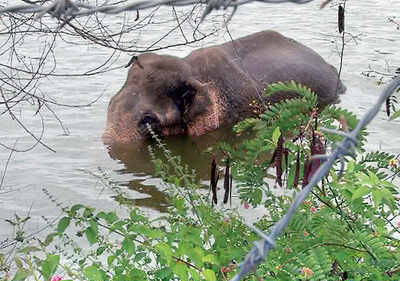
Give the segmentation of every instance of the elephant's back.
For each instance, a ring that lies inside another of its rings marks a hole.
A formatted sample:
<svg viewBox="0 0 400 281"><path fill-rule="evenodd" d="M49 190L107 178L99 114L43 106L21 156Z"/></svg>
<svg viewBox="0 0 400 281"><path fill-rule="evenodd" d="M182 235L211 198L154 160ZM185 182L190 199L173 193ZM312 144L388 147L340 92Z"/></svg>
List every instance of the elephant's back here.
<svg viewBox="0 0 400 281"><path fill-rule="evenodd" d="M305 85L315 91L321 104L328 104L338 102L340 94L344 93L346 88L338 78L338 73L336 68L326 62L320 55L310 48L290 38L284 36L278 32L267 30L234 40L223 44L197 50L191 53L187 58L195 68L199 69L203 75L217 76L217 80L225 80L224 84L231 84L227 80L244 78L248 83L251 82L256 89L261 90L271 83L280 81L284 82L293 80L297 82Z"/></svg>
<svg viewBox="0 0 400 281"><path fill-rule="evenodd" d="M264 31L221 45L221 46L244 71L261 87L265 87L271 83L280 81L284 82L293 80L303 84L315 91L319 98L319 102L324 105L332 103L338 102L339 96L345 92L346 88L338 77L338 73L335 67L326 62L319 54L310 48L290 38L286 37L275 31Z"/></svg>

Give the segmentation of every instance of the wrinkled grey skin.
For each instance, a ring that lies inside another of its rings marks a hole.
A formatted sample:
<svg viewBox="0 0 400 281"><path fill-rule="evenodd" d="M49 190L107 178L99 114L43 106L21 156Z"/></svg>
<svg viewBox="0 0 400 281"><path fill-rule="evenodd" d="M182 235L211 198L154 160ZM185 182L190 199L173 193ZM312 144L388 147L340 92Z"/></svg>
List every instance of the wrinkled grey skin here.
<svg viewBox="0 0 400 281"><path fill-rule="evenodd" d="M345 86L339 81L337 70L311 49L274 31L262 31L224 44L196 50L184 58L148 53L140 55L130 69L125 83L120 91L111 99L108 109L107 124L103 137L105 144L125 144L134 143L150 137L146 126L150 126L156 133L163 136L185 134L196 136L204 134L226 124L231 124L253 115L254 108L249 105L252 101L260 99L268 83L293 80L307 86L317 93L319 105L324 106L338 101L338 95L345 93ZM270 101L275 102L280 97L276 96Z"/></svg>

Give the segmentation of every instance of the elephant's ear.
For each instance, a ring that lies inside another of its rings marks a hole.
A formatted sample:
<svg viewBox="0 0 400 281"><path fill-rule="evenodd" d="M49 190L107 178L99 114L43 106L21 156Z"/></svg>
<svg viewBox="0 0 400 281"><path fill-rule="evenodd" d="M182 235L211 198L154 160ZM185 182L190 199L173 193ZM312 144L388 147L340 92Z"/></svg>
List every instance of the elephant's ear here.
<svg viewBox="0 0 400 281"><path fill-rule="evenodd" d="M207 111L208 107L212 106L208 91L209 87L208 83L202 83L196 79L190 78L184 82L186 87L188 90L186 95L189 95L185 104L185 109L183 113L185 119L189 121L193 119Z"/></svg>
<svg viewBox="0 0 400 281"><path fill-rule="evenodd" d="M193 114L194 114L202 108L204 107L203 105L207 99L207 84L202 83L196 79L192 78L187 78L180 81L172 87L168 93L168 96L172 98L175 104L183 116L188 114L191 110Z"/></svg>

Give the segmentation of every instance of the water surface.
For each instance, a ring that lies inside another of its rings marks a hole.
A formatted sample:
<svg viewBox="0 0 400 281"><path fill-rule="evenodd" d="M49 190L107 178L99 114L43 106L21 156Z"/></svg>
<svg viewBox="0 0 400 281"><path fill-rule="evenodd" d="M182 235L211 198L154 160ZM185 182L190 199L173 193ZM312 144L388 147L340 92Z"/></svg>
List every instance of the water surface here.
<svg viewBox="0 0 400 281"><path fill-rule="evenodd" d="M105 182L110 182L124 190L135 203L150 214L156 214L160 210L165 210L166 202L160 180L153 176L153 169L146 147L139 149L118 149L110 151L102 144L101 135L105 125L108 100L119 90L125 80L127 68L121 68L91 76L53 76L41 81L39 86L42 93L62 104L84 105L98 100L89 107L74 108L55 106L51 108L58 114L56 119L49 110L42 110L41 115L45 123L42 141L56 151L55 153L40 145L27 152L13 154L9 163L3 185L0 190L0 240L14 231L4 220L16 213L22 216L29 214L33 219L26 225L28 233L43 225L42 215L51 218L61 213L59 209L41 190L46 189L54 198L66 205L82 203L103 209L118 209L113 190L107 187ZM347 2L346 27L347 31L342 78L348 89L347 94L341 98L343 106L361 115L373 104L383 87L376 84L377 78L368 78L360 74L371 69L386 73L393 73L400 64L400 31L387 19L400 10L400 2L396 0L369 1L351 1ZM160 53L184 56L195 48L207 46L267 29L274 29L301 42L317 51L331 64L339 66L341 42L336 25L336 7L318 8L320 0L301 6L291 4L271 5L255 3L241 6L227 28L223 28L220 16L213 16L202 26L203 30L221 28L214 36L190 46L181 46L160 51ZM109 62L108 60L114 51L63 35L56 40L55 52L56 64L55 74L72 74L81 73L104 65L121 66L129 61L131 55L117 51ZM226 130L198 138L181 137L169 140L168 144L173 152L180 155L203 177L207 176L210 157L202 154L203 150L220 138L230 138ZM368 128L370 132L368 149L373 150L381 149L396 153L400 153L400 122L388 122L383 111ZM125 40L135 42L140 46L149 46L166 33L166 27L172 22L161 24L162 19L171 19L171 8L160 8L153 22L145 28L124 36ZM5 114L0 116L0 142L21 149L29 148L34 142L32 138ZM18 47L19 53L39 57L49 37L45 36L32 36L31 40L26 40ZM40 134L42 127L42 121L32 108L25 106L19 112L19 117L31 131ZM182 34L178 31L170 34L160 44L182 42ZM10 151L0 147L0 172L4 171ZM124 16L106 16L105 22L118 28ZM8 58L3 55L0 59L1 63L8 64ZM0 34L1 41L9 36ZM190 26L186 26L186 31L189 37ZM146 12L142 12L140 16L145 17Z"/></svg>

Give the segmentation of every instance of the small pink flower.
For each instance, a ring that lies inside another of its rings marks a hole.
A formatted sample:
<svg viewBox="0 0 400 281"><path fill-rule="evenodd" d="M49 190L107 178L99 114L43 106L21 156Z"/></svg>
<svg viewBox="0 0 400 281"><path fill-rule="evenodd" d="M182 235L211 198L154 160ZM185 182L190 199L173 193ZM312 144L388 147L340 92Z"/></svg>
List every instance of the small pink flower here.
<svg viewBox="0 0 400 281"><path fill-rule="evenodd" d="M52 281L60 281L64 278L62 276L58 275L54 275L51 280Z"/></svg>
<svg viewBox="0 0 400 281"><path fill-rule="evenodd" d="M230 221L230 220L227 216L225 219L224 217L224 222L227 223L231 222Z"/></svg>
<svg viewBox="0 0 400 281"><path fill-rule="evenodd" d="M244 205L245 210L246 209L249 209L250 206L248 202L247 201Z"/></svg>
<svg viewBox="0 0 400 281"><path fill-rule="evenodd" d="M309 234L305 229L304 231L304 236L307 237L309 236Z"/></svg>
<svg viewBox="0 0 400 281"><path fill-rule="evenodd" d="M311 206L311 212L315 214L317 213L317 210L315 206Z"/></svg>
<svg viewBox="0 0 400 281"><path fill-rule="evenodd" d="M314 274L313 273L312 269L305 267L303 267L301 271L302 274L306 277L310 277Z"/></svg>

